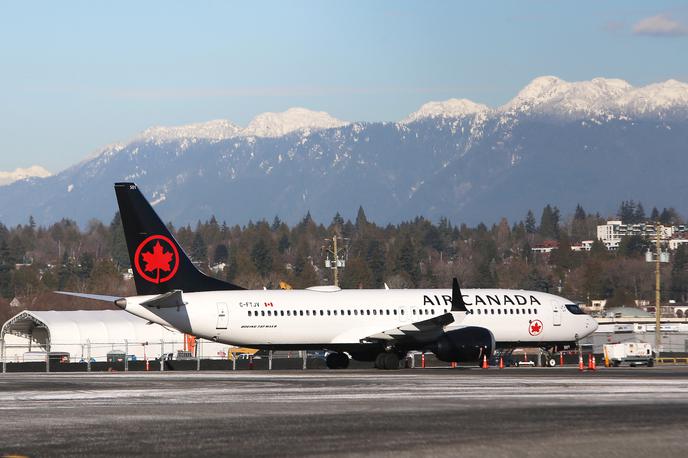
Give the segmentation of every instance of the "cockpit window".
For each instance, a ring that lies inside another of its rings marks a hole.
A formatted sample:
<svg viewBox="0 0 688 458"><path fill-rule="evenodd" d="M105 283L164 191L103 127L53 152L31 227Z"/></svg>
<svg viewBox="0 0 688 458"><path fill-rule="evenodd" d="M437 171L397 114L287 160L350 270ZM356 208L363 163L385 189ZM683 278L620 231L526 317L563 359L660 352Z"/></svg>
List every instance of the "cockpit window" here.
<svg viewBox="0 0 688 458"><path fill-rule="evenodd" d="M577 315L585 314L580 308L577 304L564 304L570 313Z"/></svg>

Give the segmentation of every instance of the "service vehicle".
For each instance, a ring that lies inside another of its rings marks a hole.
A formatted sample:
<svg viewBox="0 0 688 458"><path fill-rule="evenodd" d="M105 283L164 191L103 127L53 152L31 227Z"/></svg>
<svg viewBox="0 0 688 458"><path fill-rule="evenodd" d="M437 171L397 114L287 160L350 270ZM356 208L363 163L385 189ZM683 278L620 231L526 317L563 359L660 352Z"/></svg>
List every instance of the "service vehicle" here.
<svg viewBox="0 0 688 458"><path fill-rule="evenodd" d="M608 366L618 367L622 364L628 364L632 367L639 365L646 365L651 368L654 364L654 353L651 344L640 342L624 342L626 343L605 344L603 348L605 361Z"/></svg>

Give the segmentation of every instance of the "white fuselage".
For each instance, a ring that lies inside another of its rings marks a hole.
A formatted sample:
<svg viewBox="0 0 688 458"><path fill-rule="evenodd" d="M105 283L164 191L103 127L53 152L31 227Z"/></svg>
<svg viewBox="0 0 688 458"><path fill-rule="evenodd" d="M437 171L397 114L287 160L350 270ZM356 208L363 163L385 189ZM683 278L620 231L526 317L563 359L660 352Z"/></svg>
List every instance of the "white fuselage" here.
<svg viewBox="0 0 688 458"><path fill-rule="evenodd" d="M412 290L342 290L330 287L318 287L304 290L250 290L183 293L184 306L158 309L139 305L153 296L127 297L126 311L156 323L173 327L183 332L233 345L263 347L294 347L360 344L371 336L449 313L451 308L451 290L444 289ZM592 333L598 325L589 315L571 313L565 305L573 302L551 294L529 291L497 289L467 289L462 292L469 312L453 312L454 322L445 327L444 332L468 326L483 327L491 331L498 346L541 346L548 343L576 341Z"/></svg>

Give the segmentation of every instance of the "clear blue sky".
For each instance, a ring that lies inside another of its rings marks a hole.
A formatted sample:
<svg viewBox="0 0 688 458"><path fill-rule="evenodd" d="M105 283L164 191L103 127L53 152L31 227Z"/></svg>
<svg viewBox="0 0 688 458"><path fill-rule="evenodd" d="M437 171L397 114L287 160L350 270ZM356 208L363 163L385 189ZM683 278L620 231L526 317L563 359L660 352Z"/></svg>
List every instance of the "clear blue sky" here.
<svg viewBox="0 0 688 458"><path fill-rule="evenodd" d="M429 100L464 97L493 106L503 104L534 77L549 74L568 80L589 79L598 76L619 77L637 86L673 78L688 82L688 6L685 1L617 1L536 1L470 2L450 1L278 1L274 2L152 1L118 2L4 1L0 4L0 172L37 164L56 172L81 160L98 147L127 138L152 125L171 125L225 118L244 125L256 114L299 106L326 111L344 120L399 120ZM656 16L666 19L671 27L647 32L633 31L640 21Z"/></svg>

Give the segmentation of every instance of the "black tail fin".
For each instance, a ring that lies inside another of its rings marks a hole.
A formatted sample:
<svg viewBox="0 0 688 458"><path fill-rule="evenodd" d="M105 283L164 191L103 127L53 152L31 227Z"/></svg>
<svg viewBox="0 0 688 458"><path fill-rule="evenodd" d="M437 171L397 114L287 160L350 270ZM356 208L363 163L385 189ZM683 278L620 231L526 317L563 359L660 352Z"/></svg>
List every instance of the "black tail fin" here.
<svg viewBox="0 0 688 458"><path fill-rule="evenodd" d="M140 295L162 294L174 290L181 290L185 292L194 292L224 290L240 290L244 288L207 276L196 268L134 183L115 183L115 190L128 249L137 292Z"/></svg>

